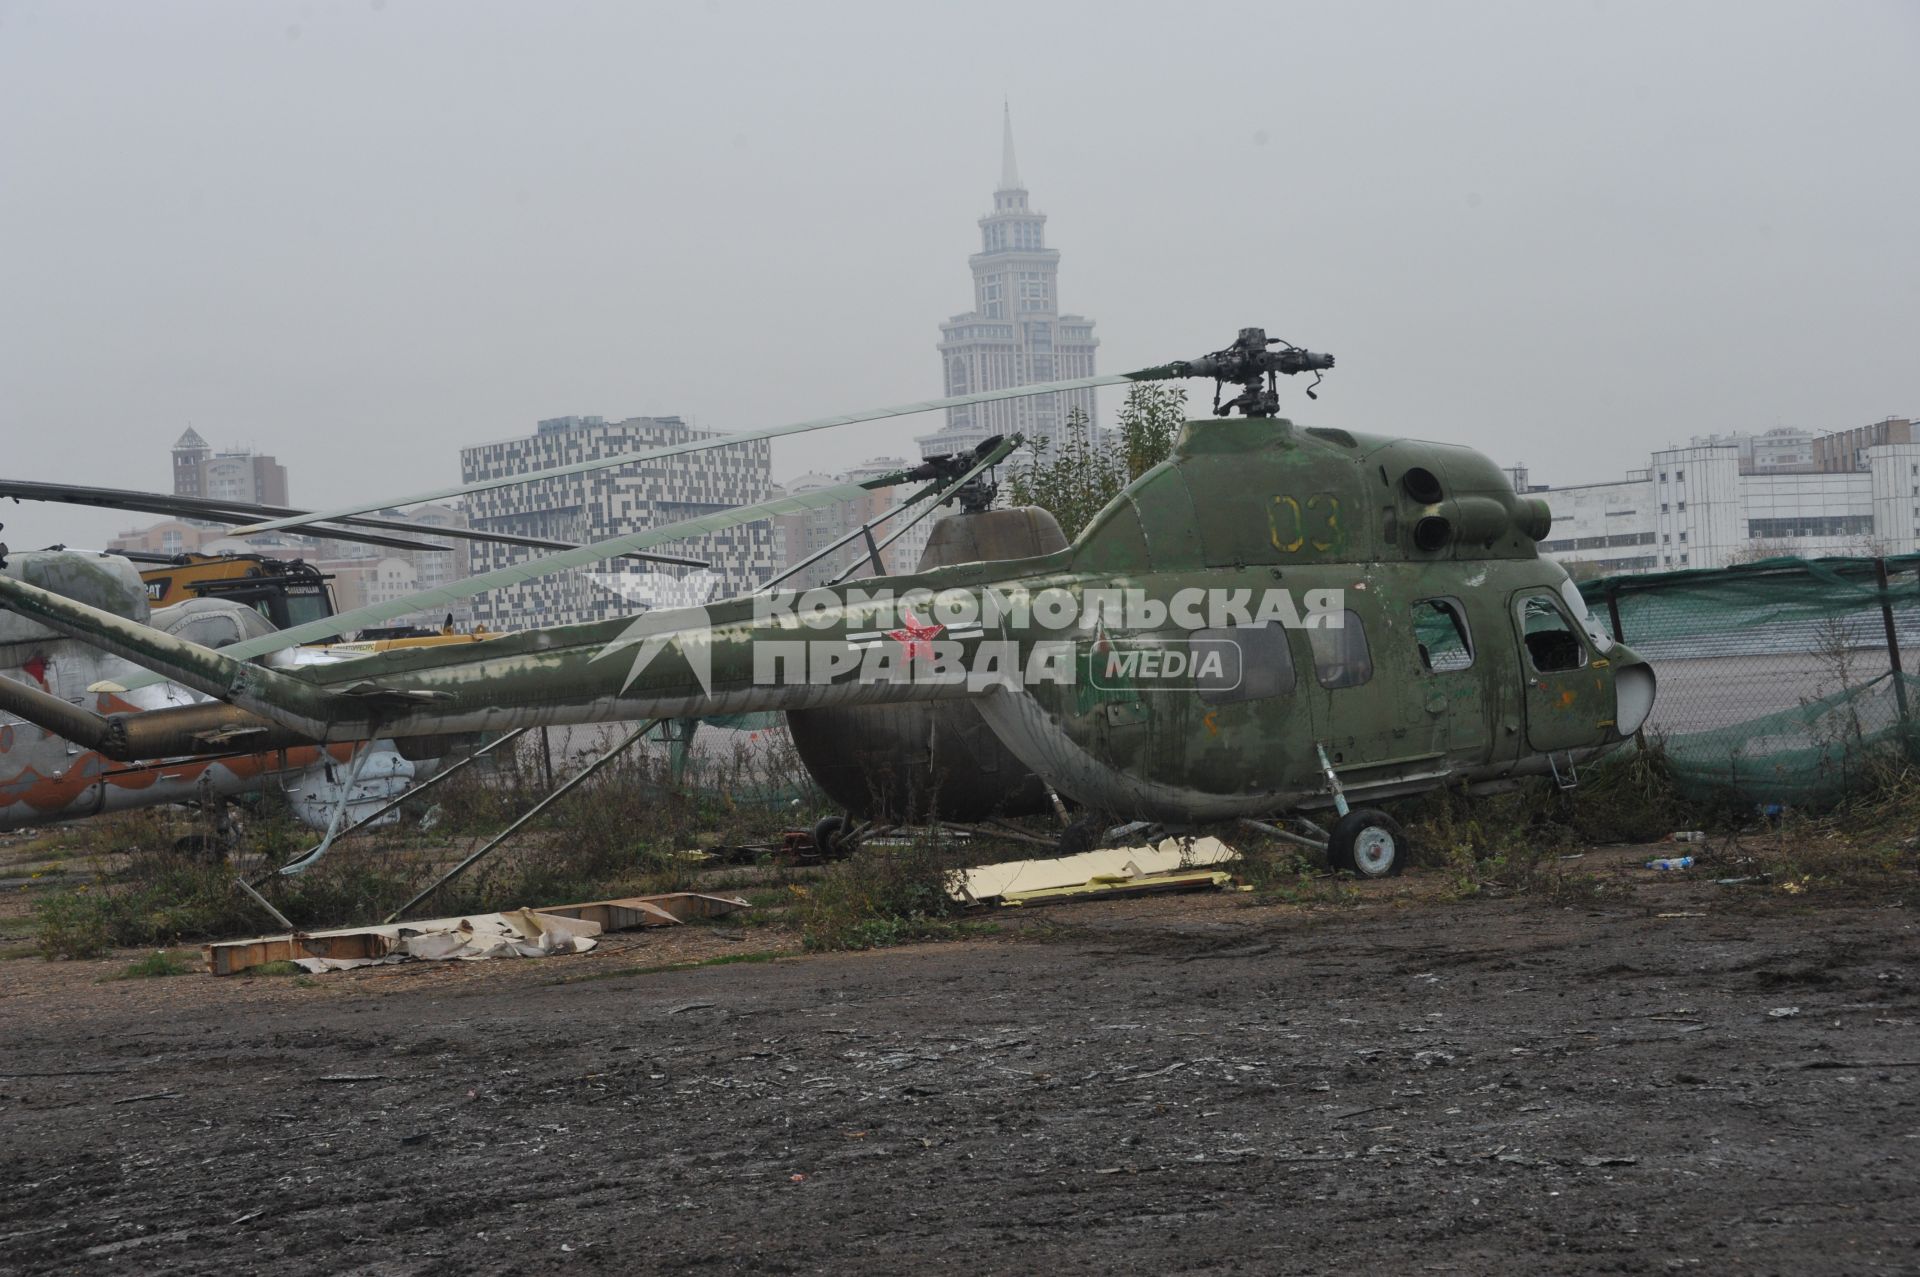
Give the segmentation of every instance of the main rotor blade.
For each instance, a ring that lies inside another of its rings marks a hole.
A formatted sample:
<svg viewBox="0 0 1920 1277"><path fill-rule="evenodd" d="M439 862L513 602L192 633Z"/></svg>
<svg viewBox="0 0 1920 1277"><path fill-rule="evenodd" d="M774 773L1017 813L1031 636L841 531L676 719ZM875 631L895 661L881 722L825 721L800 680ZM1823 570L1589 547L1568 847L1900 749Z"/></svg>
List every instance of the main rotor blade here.
<svg viewBox="0 0 1920 1277"><path fill-rule="evenodd" d="M719 531L767 517L820 508L943 470L941 462L932 463L853 483L841 484L668 524L521 563L387 603L372 605L222 648L222 655L239 661L384 622L413 611L440 606L499 586L517 584L559 571L618 556L632 548ZM942 503L979 474L1002 461L1023 441L1017 436L983 442L956 477L948 467L901 504L910 505L930 497ZM129 690L166 681L163 675L147 673L127 681L122 687Z"/></svg>
<svg viewBox="0 0 1920 1277"><path fill-rule="evenodd" d="M264 521L237 529L235 534L244 535L299 526L318 520L340 519L382 509L455 498L484 491L690 453L868 421L987 402L1186 375L1179 365L1167 365L1150 369L1028 385L896 405L890 407L838 415L754 431L726 434L651 450L623 454L377 501L368 504Z"/></svg>
<svg viewBox="0 0 1920 1277"><path fill-rule="evenodd" d="M871 490L875 482L845 483L671 523L536 558L388 602L374 604L222 647L221 656L241 661L379 624L422 609L438 611L444 606L492 589L518 584L560 571L620 556L636 549L715 532L768 517L815 509L859 497ZM161 675L145 674L120 684L130 690L166 681Z"/></svg>
<svg viewBox="0 0 1920 1277"><path fill-rule="evenodd" d="M159 514L214 523L241 524L272 508L167 494L20 480L0 480L0 498ZM398 549L449 552L451 547L423 541L329 529L315 531L337 539ZM367 525L437 535L442 531L396 521L354 521Z"/></svg>
<svg viewBox="0 0 1920 1277"><path fill-rule="evenodd" d="M292 507L215 500L181 495L21 480L0 480L0 497L150 513L236 525L266 517L300 515L306 512ZM569 549L576 543L475 529L427 527L398 520L358 517L339 520L352 526L427 534L448 539L498 543L544 549ZM329 526L314 526L309 534L337 540L399 549L450 552L453 547L360 533ZM636 553L625 557L695 567L710 566L704 561L685 557Z"/></svg>

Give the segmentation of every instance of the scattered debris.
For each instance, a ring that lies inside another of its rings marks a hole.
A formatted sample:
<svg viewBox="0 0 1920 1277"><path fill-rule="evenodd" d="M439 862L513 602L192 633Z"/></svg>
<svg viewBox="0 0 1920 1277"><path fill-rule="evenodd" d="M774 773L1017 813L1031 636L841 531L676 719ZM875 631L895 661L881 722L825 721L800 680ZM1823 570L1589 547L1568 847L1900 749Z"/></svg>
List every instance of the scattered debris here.
<svg viewBox="0 0 1920 1277"><path fill-rule="evenodd" d="M1707 837L1706 832L1699 830L1683 830L1671 832L1667 837L1666 841L1678 843L1704 843Z"/></svg>
<svg viewBox="0 0 1920 1277"><path fill-rule="evenodd" d="M1801 1012L1801 1008L1797 1006L1783 1006L1772 1008L1768 1013L1771 1018L1788 1018L1798 1016Z"/></svg>
<svg viewBox="0 0 1920 1277"><path fill-rule="evenodd" d="M290 961L313 973L408 960L477 960L516 956L535 957L586 952L601 933L678 924L688 919L717 916L749 907L744 900L698 893L673 893L485 914L273 936L205 945L209 969L213 975L231 975L269 962Z"/></svg>
<svg viewBox="0 0 1920 1277"><path fill-rule="evenodd" d="M1695 861L1692 855L1678 857L1658 858L1647 862L1645 867L1653 870L1666 871L1681 870L1690 868L1694 865Z"/></svg>
<svg viewBox="0 0 1920 1277"><path fill-rule="evenodd" d="M1223 886L1231 881L1231 874L1216 867L1239 860L1239 853L1212 836L1195 840L1165 839L1157 847L1141 846L1088 852L1065 857L1004 862L960 871L950 888L950 896L962 903L1016 905L1087 895L1107 895Z"/></svg>

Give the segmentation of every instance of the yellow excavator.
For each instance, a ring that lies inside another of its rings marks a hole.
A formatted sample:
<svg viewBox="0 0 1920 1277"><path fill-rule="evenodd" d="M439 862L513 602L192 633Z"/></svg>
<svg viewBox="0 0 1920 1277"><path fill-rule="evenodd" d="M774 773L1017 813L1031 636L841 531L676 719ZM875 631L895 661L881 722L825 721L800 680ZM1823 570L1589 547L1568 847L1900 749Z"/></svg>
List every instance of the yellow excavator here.
<svg viewBox="0 0 1920 1277"><path fill-rule="evenodd" d="M303 560L274 558L258 553L237 552L217 554L184 553L170 556L137 556L151 607L157 609L199 598L215 598L243 603L258 610L277 630L327 618L337 611L328 584L329 576ZM359 632L352 640L327 645L338 650L374 652L484 640L496 635L482 626L459 630L450 617L437 630L420 626L391 626Z"/></svg>

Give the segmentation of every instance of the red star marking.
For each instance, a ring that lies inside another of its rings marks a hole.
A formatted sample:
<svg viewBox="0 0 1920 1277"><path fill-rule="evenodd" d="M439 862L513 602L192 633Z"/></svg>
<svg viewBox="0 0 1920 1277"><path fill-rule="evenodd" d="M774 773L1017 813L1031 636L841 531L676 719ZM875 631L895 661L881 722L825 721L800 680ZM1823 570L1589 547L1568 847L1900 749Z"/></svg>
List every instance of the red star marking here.
<svg viewBox="0 0 1920 1277"><path fill-rule="evenodd" d="M905 614L904 628L887 632L889 637L903 644L905 659L910 662L923 652L930 660L933 655L932 640L944 630L944 626L937 623L920 624L909 610Z"/></svg>
<svg viewBox="0 0 1920 1277"><path fill-rule="evenodd" d="M44 655L36 654L21 667L36 681L45 686L45 675L48 665Z"/></svg>

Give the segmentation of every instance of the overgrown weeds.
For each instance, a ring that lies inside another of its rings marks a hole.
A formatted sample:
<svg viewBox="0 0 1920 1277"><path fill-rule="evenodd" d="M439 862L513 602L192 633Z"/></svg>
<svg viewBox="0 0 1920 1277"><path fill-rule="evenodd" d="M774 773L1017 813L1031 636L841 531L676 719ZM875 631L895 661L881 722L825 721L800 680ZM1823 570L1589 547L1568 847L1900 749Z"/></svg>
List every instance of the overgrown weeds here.
<svg viewBox="0 0 1920 1277"><path fill-rule="evenodd" d="M129 964L122 974L122 979L158 978L187 974L194 969L189 962L177 955L161 950L156 951Z"/></svg>
<svg viewBox="0 0 1920 1277"><path fill-rule="evenodd" d="M1714 850L1713 864L1728 875L1751 879L1781 895L1841 899L1896 906L1914 897L1920 885L1920 770L1910 765L1882 764L1872 773L1873 786L1855 793L1833 811L1813 815L1787 810L1772 825L1727 840Z"/></svg>
<svg viewBox="0 0 1920 1277"><path fill-rule="evenodd" d="M1258 903L1282 903L1300 905L1350 906L1359 900L1358 884L1347 875L1331 872L1320 855L1288 842L1247 836L1244 830L1236 832L1231 841L1241 858L1228 866L1238 881L1252 888L1252 899Z"/></svg>
<svg viewBox="0 0 1920 1277"><path fill-rule="evenodd" d="M259 891L297 927L312 928L376 921L424 888L546 793L537 739L527 739L503 759L496 774L456 777L439 796L442 821L433 831L364 835L344 841L308 871L291 877L266 872L316 842L318 834L264 808L247 826L251 854L234 863L175 845L208 821L158 808L90 821L77 828L75 851L91 865L93 881L73 890L49 892L34 904L40 952L47 957L91 957L124 945L148 947L259 932L270 922L233 884L237 875L259 879ZM697 886L696 862L681 854L693 848L758 840L791 821L811 821L819 800L774 803L792 790L782 732L777 739L696 760L677 776L661 754L635 748L555 803L489 857L421 903L413 916L457 914L688 889ZM555 758L563 777L577 760Z"/></svg>
<svg viewBox="0 0 1920 1277"><path fill-rule="evenodd" d="M792 888L797 897L795 913L802 930L804 947L811 951L860 949L953 936L971 928L958 919L963 907L948 894L954 871L989 859L976 844L945 842L936 836L915 839L899 846L863 846L843 861L831 865L812 882Z"/></svg>

